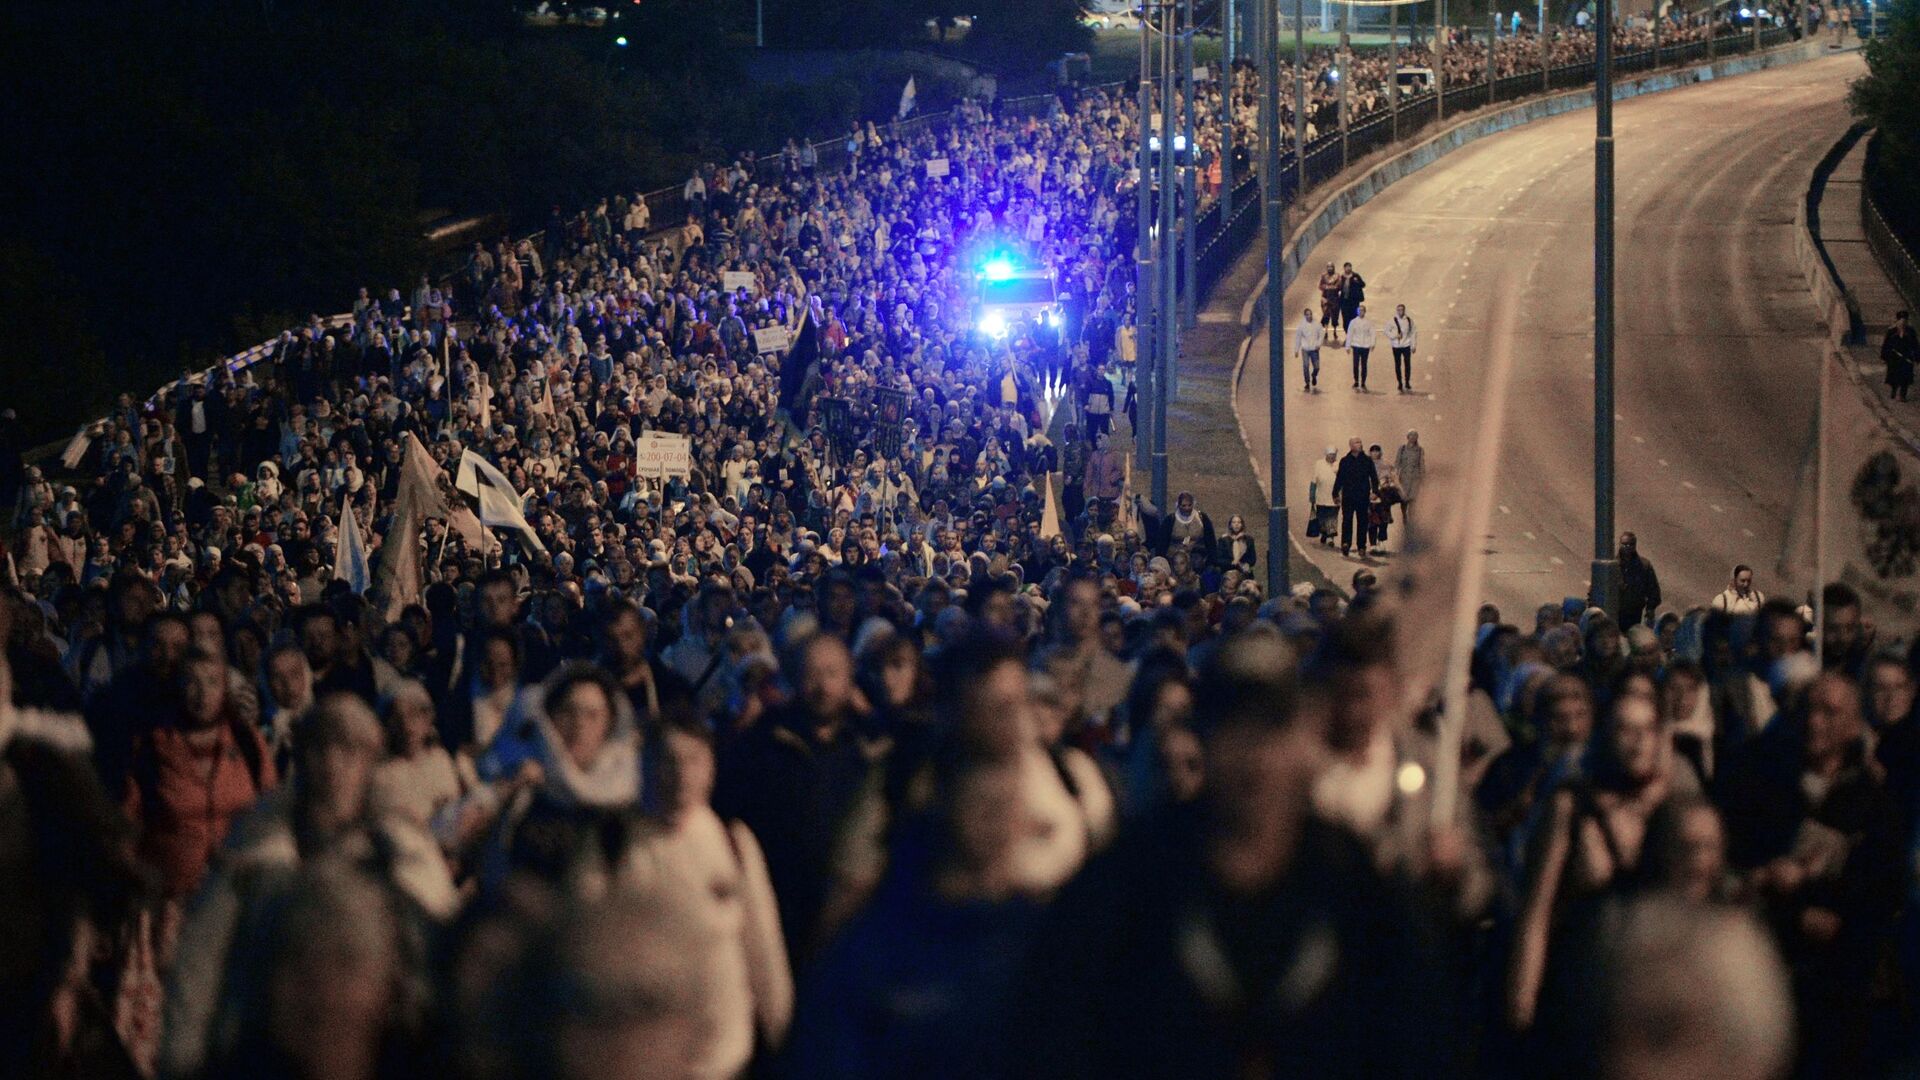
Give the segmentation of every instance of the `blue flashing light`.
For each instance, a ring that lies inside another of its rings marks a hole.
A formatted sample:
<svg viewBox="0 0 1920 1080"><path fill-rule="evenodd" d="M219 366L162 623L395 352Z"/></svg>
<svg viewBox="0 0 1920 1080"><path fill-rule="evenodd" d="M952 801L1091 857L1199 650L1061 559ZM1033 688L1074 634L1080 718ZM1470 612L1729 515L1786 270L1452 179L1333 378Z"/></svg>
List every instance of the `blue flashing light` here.
<svg viewBox="0 0 1920 1080"><path fill-rule="evenodd" d="M989 258L983 265L980 272L982 277L989 281L1002 281L1011 279L1014 274L1014 266L1010 257L999 255Z"/></svg>
<svg viewBox="0 0 1920 1080"><path fill-rule="evenodd" d="M1046 318L1047 325L1052 328L1057 329L1062 325L1062 318L1061 313L1057 310L1052 310L1047 313Z"/></svg>
<svg viewBox="0 0 1920 1080"><path fill-rule="evenodd" d="M1004 313L996 310L990 310L982 315L978 324L978 328L981 333L993 338L1000 338L1005 337L1008 331L1008 325Z"/></svg>

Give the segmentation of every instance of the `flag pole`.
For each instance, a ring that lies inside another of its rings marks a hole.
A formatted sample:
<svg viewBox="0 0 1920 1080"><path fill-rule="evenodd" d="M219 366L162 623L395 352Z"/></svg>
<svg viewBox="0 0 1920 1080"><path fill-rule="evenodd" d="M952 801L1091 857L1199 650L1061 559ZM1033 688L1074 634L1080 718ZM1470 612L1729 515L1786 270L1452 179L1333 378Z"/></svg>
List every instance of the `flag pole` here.
<svg viewBox="0 0 1920 1080"><path fill-rule="evenodd" d="M1510 288L1496 288L1492 339L1480 420L1472 456L1475 474L1468 478L1466 515L1460 570L1455 586L1450 645L1442 692L1431 825L1438 829L1453 823L1458 793L1461 752L1480 589L1487 559L1486 537L1494 499L1494 488L1504 431L1505 409L1512 368L1514 313Z"/></svg>
<svg viewBox="0 0 1920 1080"><path fill-rule="evenodd" d="M1824 592L1827 579L1824 528L1826 495L1828 396L1828 371L1833 359L1832 346L1822 347L1816 403L1816 442L1814 526L1815 580L1812 600L1814 614L1813 625L1817 656L1824 656L1825 605Z"/></svg>

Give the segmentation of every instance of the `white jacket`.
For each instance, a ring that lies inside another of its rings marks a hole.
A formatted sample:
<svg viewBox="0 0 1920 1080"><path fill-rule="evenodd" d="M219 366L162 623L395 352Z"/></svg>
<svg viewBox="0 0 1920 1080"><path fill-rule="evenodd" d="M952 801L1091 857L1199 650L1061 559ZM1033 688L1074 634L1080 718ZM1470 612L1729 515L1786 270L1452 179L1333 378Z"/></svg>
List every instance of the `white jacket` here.
<svg viewBox="0 0 1920 1080"><path fill-rule="evenodd" d="M1376 340L1376 326L1367 316L1359 316L1348 323L1346 342L1349 348L1373 348Z"/></svg>
<svg viewBox="0 0 1920 1080"><path fill-rule="evenodd" d="M1417 329L1411 316L1396 316L1389 321L1387 332L1389 346L1393 348L1417 349Z"/></svg>
<svg viewBox="0 0 1920 1080"><path fill-rule="evenodd" d="M1321 348L1324 338L1324 329L1318 322L1308 318L1303 318L1296 331L1296 347L1300 352L1315 351Z"/></svg>

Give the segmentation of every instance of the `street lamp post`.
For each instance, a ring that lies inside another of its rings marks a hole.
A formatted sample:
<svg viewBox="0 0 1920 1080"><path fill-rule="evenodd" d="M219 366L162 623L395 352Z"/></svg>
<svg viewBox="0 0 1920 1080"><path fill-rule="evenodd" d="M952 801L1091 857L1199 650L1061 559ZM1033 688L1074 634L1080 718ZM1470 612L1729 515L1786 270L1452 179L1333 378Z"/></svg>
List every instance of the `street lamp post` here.
<svg viewBox="0 0 1920 1080"><path fill-rule="evenodd" d="M1294 24L1294 60L1296 91L1295 138L1296 180L1295 197L1296 201L1303 195L1307 186L1306 171L1306 148L1307 104L1304 68L1304 49L1303 32L1304 0L1296 0L1296 10Z"/></svg>
<svg viewBox="0 0 1920 1080"><path fill-rule="evenodd" d="M1181 0L1181 21L1187 24L1187 31L1181 35L1181 90L1186 90L1181 105L1181 125L1187 129L1187 163L1181 166L1181 220L1186 226L1181 231L1181 327L1188 330L1200 317L1200 280L1196 271L1200 234L1200 202L1194 198L1194 165L1200 158L1200 144L1194 140L1194 0ZM1182 392L1178 367L1169 366L1171 394Z"/></svg>
<svg viewBox="0 0 1920 1080"><path fill-rule="evenodd" d="M1551 86L1550 29L1548 22L1548 12L1546 0L1539 0L1537 20L1543 92L1550 90Z"/></svg>
<svg viewBox="0 0 1920 1080"><path fill-rule="evenodd" d="M1389 62L1388 99L1390 126L1390 136L1393 141L1398 142L1398 81L1397 16L1399 4L1389 6Z"/></svg>
<svg viewBox="0 0 1920 1080"><path fill-rule="evenodd" d="M1151 497L1157 511L1165 513L1167 502L1167 441L1166 422L1171 375L1177 354L1179 326L1178 289L1176 278L1178 247L1174 215L1177 196L1175 162L1175 55L1178 30L1179 8L1170 0L1163 5L1161 120L1159 167L1160 184L1158 265L1160 270L1159 346L1157 350L1152 411Z"/></svg>
<svg viewBox="0 0 1920 1080"><path fill-rule="evenodd" d="M1488 101L1491 106L1496 100L1495 91L1497 70L1495 52L1499 35L1499 12L1497 6L1490 1L1490 11L1489 34L1487 45L1487 67Z"/></svg>
<svg viewBox="0 0 1920 1080"><path fill-rule="evenodd" d="M1353 6L1345 3L1340 36L1338 56L1335 69L1339 92L1338 102L1341 146L1341 162L1343 171L1350 163L1349 139L1349 95L1348 84L1350 80L1351 56L1350 38L1353 21Z"/></svg>
<svg viewBox="0 0 1920 1080"><path fill-rule="evenodd" d="M1595 374L1594 519L1594 557L1591 570L1591 602L1612 614L1617 614L1617 563L1614 558L1614 315L1613 307L1614 237L1614 139L1612 127L1611 28L1612 0L1597 0L1595 99L1596 121L1595 160L1594 349Z"/></svg>
<svg viewBox="0 0 1920 1080"><path fill-rule="evenodd" d="M1261 14L1258 37L1262 59L1260 110L1267 277L1266 308L1269 351L1269 421L1268 598L1288 596L1290 547L1286 498L1284 368L1286 351L1285 270L1282 259L1284 220L1281 190L1280 142L1281 138L1278 45L1277 0L1255 0Z"/></svg>
<svg viewBox="0 0 1920 1080"><path fill-rule="evenodd" d="M1235 184L1233 150L1233 69L1235 49L1236 19L1234 0L1224 0L1222 24L1222 57L1216 79L1221 94L1221 141L1219 153L1221 188L1218 198L1220 210L1220 227L1223 231L1230 223L1232 216L1233 189Z"/></svg>
<svg viewBox="0 0 1920 1080"><path fill-rule="evenodd" d="M1139 103L1139 162L1137 192L1135 375L1138 421L1133 432L1136 462L1145 470L1150 464L1151 441L1143 430L1151 425L1152 359L1157 343L1155 315L1158 280L1154 259L1153 210L1155 163L1151 153L1153 92L1150 5L1144 0L1140 12L1141 37Z"/></svg>

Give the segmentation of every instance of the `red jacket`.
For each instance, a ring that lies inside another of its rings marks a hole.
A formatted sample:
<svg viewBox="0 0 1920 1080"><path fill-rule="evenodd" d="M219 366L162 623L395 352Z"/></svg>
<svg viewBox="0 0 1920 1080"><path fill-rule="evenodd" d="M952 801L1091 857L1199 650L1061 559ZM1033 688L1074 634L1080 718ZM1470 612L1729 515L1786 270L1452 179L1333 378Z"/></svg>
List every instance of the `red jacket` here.
<svg viewBox="0 0 1920 1080"><path fill-rule="evenodd" d="M263 737L256 729L222 726L218 743L203 751L193 746L182 731L170 725L138 737L122 806L139 833L139 857L161 873L168 898L185 898L194 892L233 821L276 785L274 767ZM248 738L254 745L243 750L239 739Z"/></svg>

